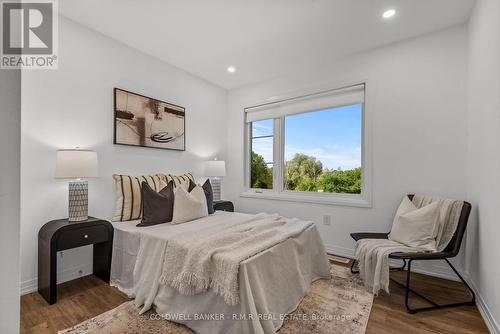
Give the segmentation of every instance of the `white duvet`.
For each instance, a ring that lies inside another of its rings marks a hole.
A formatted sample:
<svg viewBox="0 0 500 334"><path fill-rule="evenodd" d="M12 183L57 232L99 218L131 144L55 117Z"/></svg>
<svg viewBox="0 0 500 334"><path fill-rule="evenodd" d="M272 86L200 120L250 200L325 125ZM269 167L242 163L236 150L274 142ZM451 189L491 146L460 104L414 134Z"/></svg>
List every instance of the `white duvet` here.
<svg viewBox="0 0 500 334"><path fill-rule="evenodd" d="M240 304L231 306L225 303L223 299L210 290L191 296L183 295L167 285L159 284L162 272L169 269L163 267L167 240L182 235L194 229L202 231L206 224L215 223L244 223L255 216L237 213L218 212L213 215L187 223L178 225L165 224L138 228L134 226L138 222L114 223L115 233L111 279L113 284L133 298L142 313L154 307L163 317L186 325L199 333L275 333L282 324L284 316L295 309L309 289L311 282L316 279L329 277L329 266L325 251L315 225L309 226L304 232L241 262L238 277ZM210 320L215 314L219 319L215 321Z"/></svg>

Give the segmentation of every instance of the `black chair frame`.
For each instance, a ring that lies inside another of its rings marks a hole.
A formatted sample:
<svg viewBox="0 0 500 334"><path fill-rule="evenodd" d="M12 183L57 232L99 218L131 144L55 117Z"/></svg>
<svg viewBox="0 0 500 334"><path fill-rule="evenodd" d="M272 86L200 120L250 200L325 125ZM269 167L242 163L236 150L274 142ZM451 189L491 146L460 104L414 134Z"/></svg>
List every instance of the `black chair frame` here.
<svg viewBox="0 0 500 334"><path fill-rule="evenodd" d="M407 271L406 278L406 284L400 283L392 278L389 279L399 286L405 289L405 305L408 313L413 314L418 312L468 305L475 305L476 296L474 292L471 288L448 259L456 256L459 252L461 244L466 228L471 209L471 203L464 202L457 228L451 240L445 249L441 252L436 252L430 253L426 252L416 253L405 253L399 252L390 254L388 258L402 260L404 264L400 267L390 268L391 271ZM461 302L445 304L439 304L435 302L411 288L411 265L413 261L422 260L441 260L445 260L469 292L471 296L470 300ZM374 239L387 239L390 233L377 233L369 232L367 233L351 233L351 237L356 241L367 238ZM427 307L413 308L410 305L410 292L432 305ZM357 260L352 260L351 273L360 273L354 269ZM411 200L414 195L408 195Z"/></svg>

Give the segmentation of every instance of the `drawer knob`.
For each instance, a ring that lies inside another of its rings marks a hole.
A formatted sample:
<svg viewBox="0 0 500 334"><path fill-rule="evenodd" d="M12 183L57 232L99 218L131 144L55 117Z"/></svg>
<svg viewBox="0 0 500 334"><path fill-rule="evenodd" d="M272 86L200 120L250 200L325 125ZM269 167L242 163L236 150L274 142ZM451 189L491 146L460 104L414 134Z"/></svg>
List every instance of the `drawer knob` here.
<svg viewBox="0 0 500 334"><path fill-rule="evenodd" d="M84 236L85 240L86 239L89 237L86 233Z"/></svg>

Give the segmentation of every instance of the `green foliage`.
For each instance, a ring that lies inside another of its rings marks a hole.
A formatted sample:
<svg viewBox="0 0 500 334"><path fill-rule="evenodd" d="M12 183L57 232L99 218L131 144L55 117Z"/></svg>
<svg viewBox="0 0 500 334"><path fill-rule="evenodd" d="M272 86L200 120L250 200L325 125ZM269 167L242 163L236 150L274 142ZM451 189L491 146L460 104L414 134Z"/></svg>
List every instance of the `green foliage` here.
<svg viewBox="0 0 500 334"><path fill-rule="evenodd" d="M340 170L324 171L319 178L318 183L318 188L325 192L346 193L350 193L357 194L361 193L361 167L353 169L344 171Z"/></svg>
<svg viewBox="0 0 500 334"><path fill-rule="evenodd" d="M268 189L272 189L273 178L272 169L267 166L263 157L252 151L251 158L251 188Z"/></svg>
<svg viewBox="0 0 500 334"><path fill-rule="evenodd" d="M347 193L357 194L361 193L361 167L350 170L329 170L323 167L322 163L314 157L308 156L304 154L297 153L291 160L286 163L284 188L288 190L322 192ZM252 152L251 173L251 183L253 188L272 189L272 169L267 166L262 156Z"/></svg>
<svg viewBox="0 0 500 334"><path fill-rule="evenodd" d="M286 163L285 170L285 189L291 190L310 191L317 191L317 183L318 177L322 174L323 170L322 163L315 158L304 154L296 153L294 158Z"/></svg>

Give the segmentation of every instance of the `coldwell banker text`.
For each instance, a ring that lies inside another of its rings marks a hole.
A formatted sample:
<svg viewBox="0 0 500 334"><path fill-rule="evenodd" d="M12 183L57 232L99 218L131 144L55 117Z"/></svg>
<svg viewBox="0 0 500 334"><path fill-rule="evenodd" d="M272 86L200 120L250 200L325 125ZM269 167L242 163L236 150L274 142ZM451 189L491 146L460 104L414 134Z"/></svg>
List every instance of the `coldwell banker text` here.
<svg viewBox="0 0 500 334"><path fill-rule="evenodd" d="M58 48L58 25L57 0L31 0L29 1L1 1L1 8L2 28L1 37L1 56L0 67L4 69L56 69L58 64L58 58L57 54Z"/></svg>

